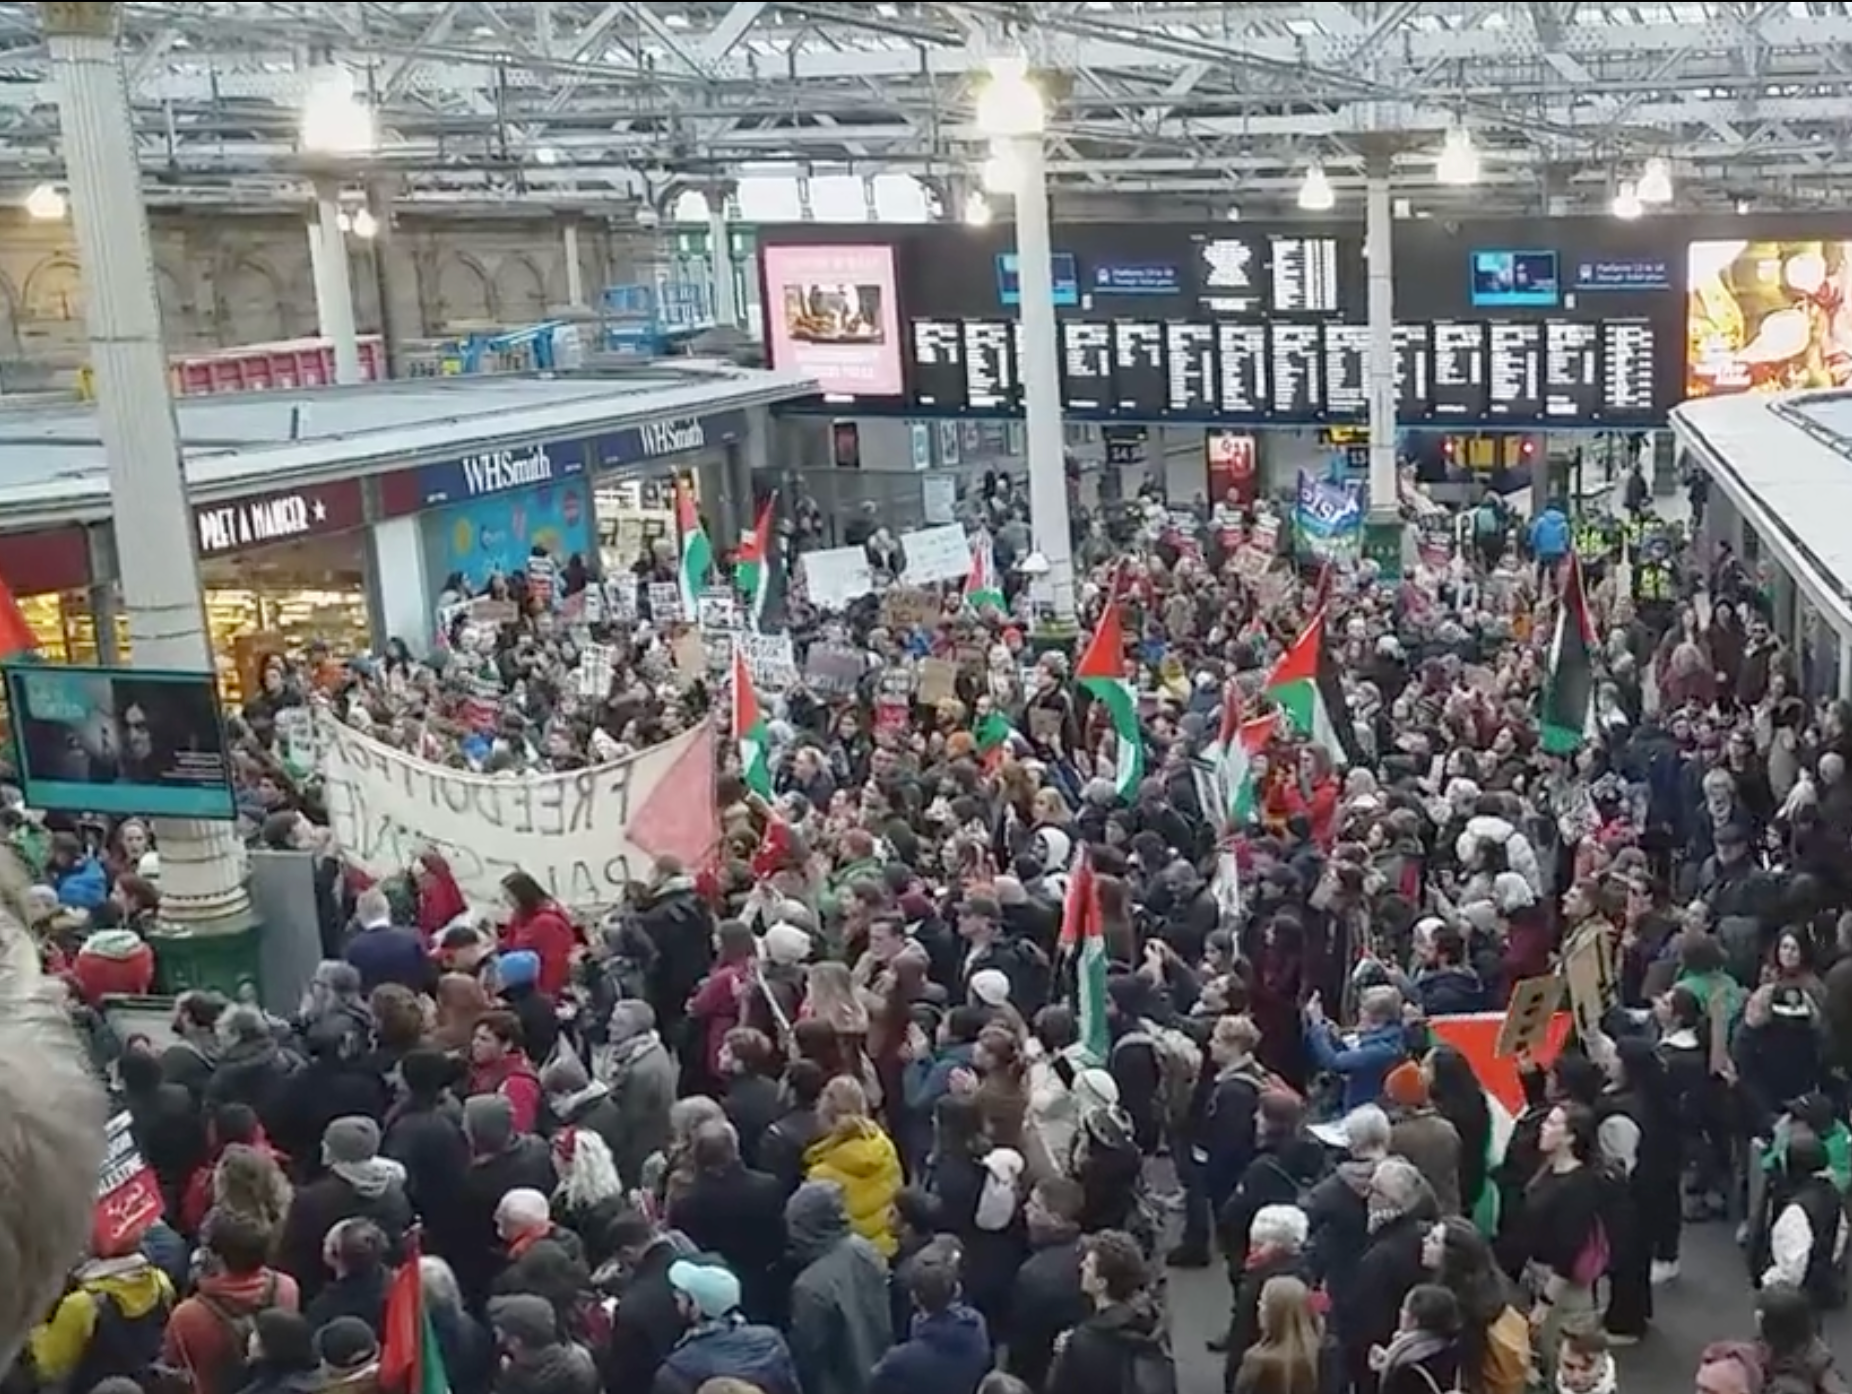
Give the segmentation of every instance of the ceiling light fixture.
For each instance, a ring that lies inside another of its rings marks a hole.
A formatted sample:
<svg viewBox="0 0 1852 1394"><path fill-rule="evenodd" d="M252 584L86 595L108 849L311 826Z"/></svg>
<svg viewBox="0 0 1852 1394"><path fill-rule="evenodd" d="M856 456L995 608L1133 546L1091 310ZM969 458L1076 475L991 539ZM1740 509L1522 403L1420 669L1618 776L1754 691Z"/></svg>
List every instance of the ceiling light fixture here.
<svg viewBox="0 0 1852 1394"><path fill-rule="evenodd" d="M1447 131L1436 165L1436 179L1442 184L1452 186L1470 186L1479 182L1481 165L1479 153L1467 128L1456 124Z"/></svg>
<svg viewBox="0 0 1852 1394"><path fill-rule="evenodd" d="M1642 204L1652 206L1672 203L1674 195L1670 164L1664 157L1654 156L1645 161L1636 189L1638 199Z"/></svg>
<svg viewBox="0 0 1852 1394"><path fill-rule="evenodd" d="M1321 164L1315 161L1308 168L1298 193L1297 204L1302 211L1315 212L1327 212L1335 207L1335 193Z"/></svg>
<svg viewBox="0 0 1852 1394"><path fill-rule="evenodd" d="M1636 185L1633 181L1623 181L1618 187L1612 202L1611 209L1612 215L1619 219L1631 221L1640 218L1645 210Z"/></svg>
<svg viewBox="0 0 1852 1394"><path fill-rule="evenodd" d="M986 226L992 221L993 212L988 198L981 192L974 191L966 196L963 212L963 221L970 226Z"/></svg>
<svg viewBox="0 0 1852 1394"><path fill-rule="evenodd" d="M24 206L29 217L35 221L59 221L65 218L68 206L67 197L55 186L46 182L33 188L27 196Z"/></svg>

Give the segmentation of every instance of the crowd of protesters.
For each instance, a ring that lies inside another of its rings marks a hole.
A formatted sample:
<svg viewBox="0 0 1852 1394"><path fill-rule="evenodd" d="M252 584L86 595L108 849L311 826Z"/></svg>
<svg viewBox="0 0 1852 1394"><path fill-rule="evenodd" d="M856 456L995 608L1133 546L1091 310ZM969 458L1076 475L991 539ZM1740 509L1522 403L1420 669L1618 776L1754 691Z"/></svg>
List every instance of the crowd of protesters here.
<svg viewBox="0 0 1852 1394"><path fill-rule="evenodd" d="M1845 1302L1852 1002L1852 709L1810 696L1752 575L1732 555L1655 523L1642 486L1613 525L1578 527L1554 506L1524 525L1491 495L1459 527L1429 528L1400 580L1367 564L1254 567L1255 507L1131 505L1082 522L1083 635L1108 603L1121 607L1144 778L1124 789L1111 714L1076 682L1074 651L1031 642L1021 499L997 483L971 501L1015 609L974 611L952 587L938 618L897 628L878 597L821 616L794 573L785 618L796 641L859 648L868 671L853 693L767 692L770 792L729 759L717 782L723 846L708 865L658 859L619 906L589 917L523 872L505 879L501 906L470 906L438 847L381 881L351 874L323 824L313 762L290 747L291 711L311 706L431 760L514 777L620 758L727 710L720 680L675 671L667 623L566 624L558 604L595 581L568 566L545 597L498 581L523 617L448 640L438 658L278 659L233 724L241 809L252 841L315 855L324 963L288 1020L241 996L183 993L166 1037L112 1034L101 988L160 916L159 850L146 823L95 824L6 809L8 837L35 882L24 912L163 1193L159 1219L82 1257L7 1379L12 1388L111 1394L393 1394L435 1360L455 1394L1168 1394L1180 1386L1165 1271L1226 1264L1230 1309L1210 1344L1243 1394L1603 1393L1618 1388L1693 1223L1734 1226L1758 1297L1758 1329L1701 1352L1696 1387L1717 1394L1841 1390L1818 1318ZM1488 1012L1595 941L1615 979L1600 1012L1519 1068L1520 1097L1502 1105L1446 1020ZM1215 758L1228 711L1267 714L1273 666L1319 616L1342 683L1342 739L1277 720L1244 769L1252 795L1232 818ZM1589 732L1572 753L1550 754L1539 721L1568 574L1584 578L1594 636ZM894 674L973 651L952 695L894 706ZM436 1354L408 1362L390 1293L412 1264ZM1090 999L1074 924L1081 871L1107 960L1103 998ZM568 679L587 640L619 647L607 693L589 699ZM893 539L870 518L853 540L889 557ZM674 579L674 556L639 563L638 581Z"/></svg>

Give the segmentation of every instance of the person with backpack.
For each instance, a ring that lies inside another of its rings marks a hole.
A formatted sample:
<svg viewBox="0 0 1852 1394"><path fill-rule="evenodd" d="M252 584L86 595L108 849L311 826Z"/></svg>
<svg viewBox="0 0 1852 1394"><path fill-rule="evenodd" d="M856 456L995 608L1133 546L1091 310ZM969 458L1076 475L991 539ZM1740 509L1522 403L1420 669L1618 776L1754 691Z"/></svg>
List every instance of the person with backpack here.
<svg viewBox="0 0 1852 1394"><path fill-rule="evenodd" d="M161 1349L160 1363L182 1375L193 1394L234 1394L246 1384L246 1365L257 1314L274 1309L300 1311L300 1292L295 1279L267 1265L271 1235L239 1214L227 1213L210 1215L204 1231L205 1268L192 1295L174 1307Z"/></svg>
<svg viewBox="0 0 1852 1394"><path fill-rule="evenodd" d="M1203 1104L1184 1131L1177 1159L1186 1190L1185 1241L1166 1260L1174 1267L1205 1267L1209 1262L1209 1217L1219 1215L1245 1172L1257 1148L1259 1101L1270 1077L1253 1056L1261 1036L1250 1017L1224 1015L1215 1022L1208 1044L1210 1079L1202 1086Z"/></svg>
<svg viewBox="0 0 1852 1394"><path fill-rule="evenodd" d="M1460 1309L1460 1361L1466 1385L1482 1394L1522 1394L1527 1387L1531 1350L1530 1330L1524 1312L1513 1305L1510 1284L1496 1264L1490 1245L1469 1219L1453 1215L1434 1225L1423 1239L1422 1262L1432 1280L1452 1292Z"/></svg>
<svg viewBox="0 0 1852 1394"><path fill-rule="evenodd" d="M139 1251L141 1235L133 1232L108 1251L97 1254L79 1266L66 1293L47 1320L32 1332L27 1349L32 1372L39 1387L61 1386L69 1394L88 1394L99 1382L116 1377L139 1379L155 1365L176 1295L170 1280Z"/></svg>
<svg viewBox="0 0 1852 1394"><path fill-rule="evenodd" d="M1164 1316L1138 1243L1123 1231L1107 1230L1089 1236L1083 1243L1081 1282L1094 1310L1061 1342L1046 1387L1062 1394L1176 1394L1178 1386L1176 1367L1164 1335Z"/></svg>

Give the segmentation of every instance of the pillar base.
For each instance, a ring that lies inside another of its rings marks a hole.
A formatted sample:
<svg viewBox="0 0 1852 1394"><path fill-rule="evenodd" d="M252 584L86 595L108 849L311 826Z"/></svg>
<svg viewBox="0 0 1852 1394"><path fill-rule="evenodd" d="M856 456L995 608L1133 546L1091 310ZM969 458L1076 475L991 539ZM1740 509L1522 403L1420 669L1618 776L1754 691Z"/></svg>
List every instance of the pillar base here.
<svg viewBox="0 0 1852 1394"><path fill-rule="evenodd" d="M247 986L261 996L261 976L259 960L261 927L247 901L243 906L211 918L185 921L162 920L147 937L157 956L157 981L162 992L173 995L192 990L212 990L236 1000Z"/></svg>
<svg viewBox="0 0 1852 1394"><path fill-rule="evenodd" d="M1386 581L1401 581L1404 573L1403 559L1404 523L1398 514L1381 517L1373 516L1365 521L1363 540L1363 555L1377 564L1379 578Z"/></svg>

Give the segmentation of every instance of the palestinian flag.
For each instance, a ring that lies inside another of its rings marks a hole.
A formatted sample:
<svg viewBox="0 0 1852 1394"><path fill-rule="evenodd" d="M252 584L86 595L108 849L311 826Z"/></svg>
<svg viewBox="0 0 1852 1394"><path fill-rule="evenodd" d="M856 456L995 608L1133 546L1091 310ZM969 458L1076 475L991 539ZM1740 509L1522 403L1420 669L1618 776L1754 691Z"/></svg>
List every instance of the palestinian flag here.
<svg viewBox="0 0 1852 1394"><path fill-rule="evenodd" d="M731 729L739 752L742 777L749 791L769 800L774 795L769 761L769 740L766 722L752 680L750 668L737 644L733 656Z"/></svg>
<svg viewBox="0 0 1852 1394"><path fill-rule="evenodd" d="M1267 681L1267 693L1279 704L1298 737L1321 745L1338 767L1361 759L1361 747L1353 727L1337 668L1325 643L1325 611L1316 612L1296 641L1280 658Z"/></svg>
<svg viewBox="0 0 1852 1394"><path fill-rule="evenodd" d="M682 620L692 624L697 613L697 598L706 587L711 576L713 561L711 545L702 527L694 499L686 481L678 478L675 485L675 500L679 563L677 579L682 603Z"/></svg>
<svg viewBox="0 0 1852 1394"><path fill-rule="evenodd" d="M964 584L963 601L965 606L975 611L981 611L987 607L1002 611L1007 611L1007 604L1001 583L996 574L992 540L987 532L980 531L971 538L971 565Z"/></svg>
<svg viewBox="0 0 1852 1394"><path fill-rule="evenodd" d="M1123 622L1117 595L1111 594L1076 668L1075 677L1080 686L1105 708L1114 734L1117 755L1113 779L1118 796L1129 799L1143 777L1144 757L1136 694L1131 683L1124 678Z"/></svg>
<svg viewBox="0 0 1852 1394"><path fill-rule="evenodd" d="M1094 1065L1104 1066L1109 1058L1110 1044L1107 1017L1107 957L1102 918L1090 853L1084 842L1069 879L1060 932L1060 949L1074 963L1075 1001L1080 1045Z"/></svg>
<svg viewBox="0 0 1852 1394"><path fill-rule="evenodd" d="M754 527L741 539L734 581L744 603L748 628L756 632L771 633L784 629L783 564L780 535L777 528L777 495L774 491L761 507Z"/></svg>
<svg viewBox="0 0 1852 1394"><path fill-rule="evenodd" d="M407 1252L390 1285L382 1323L378 1381L382 1394L449 1394L450 1387L440 1347L424 1301L418 1241L414 1236L406 1242Z"/></svg>
<svg viewBox="0 0 1852 1394"><path fill-rule="evenodd" d="M972 732L977 751L987 772L994 769L1008 752L1015 730L1008 718L993 708L978 718Z"/></svg>
<svg viewBox="0 0 1852 1394"><path fill-rule="evenodd" d="M1240 828L1253 821L1256 813L1255 791L1251 768L1252 757L1263 749L1276 727L1276 718L1272 712L1243 720L1239 688L1232 682L1225 691L1220 732L1217 743L1217 773L1221 796L1221 816L1229 826Z"/></svg>
<svg viewBox="0 0 1852 1394"><path fill-rule="evenodd" d="M1540 733L1542 748L1553 754L1572 754L1595 730L1595 685L1592 658L1594 639L1579 560L1572 554L1566 567L1550 646L1540 714Z"/></svg>
<svg viewBox="0 0 1852 1394"><path fill-rule="evenodd" d="M13 593L3 578L0 578L0 661L15 659L34 653L38 647L36 635L24 619Z"/></svg>

